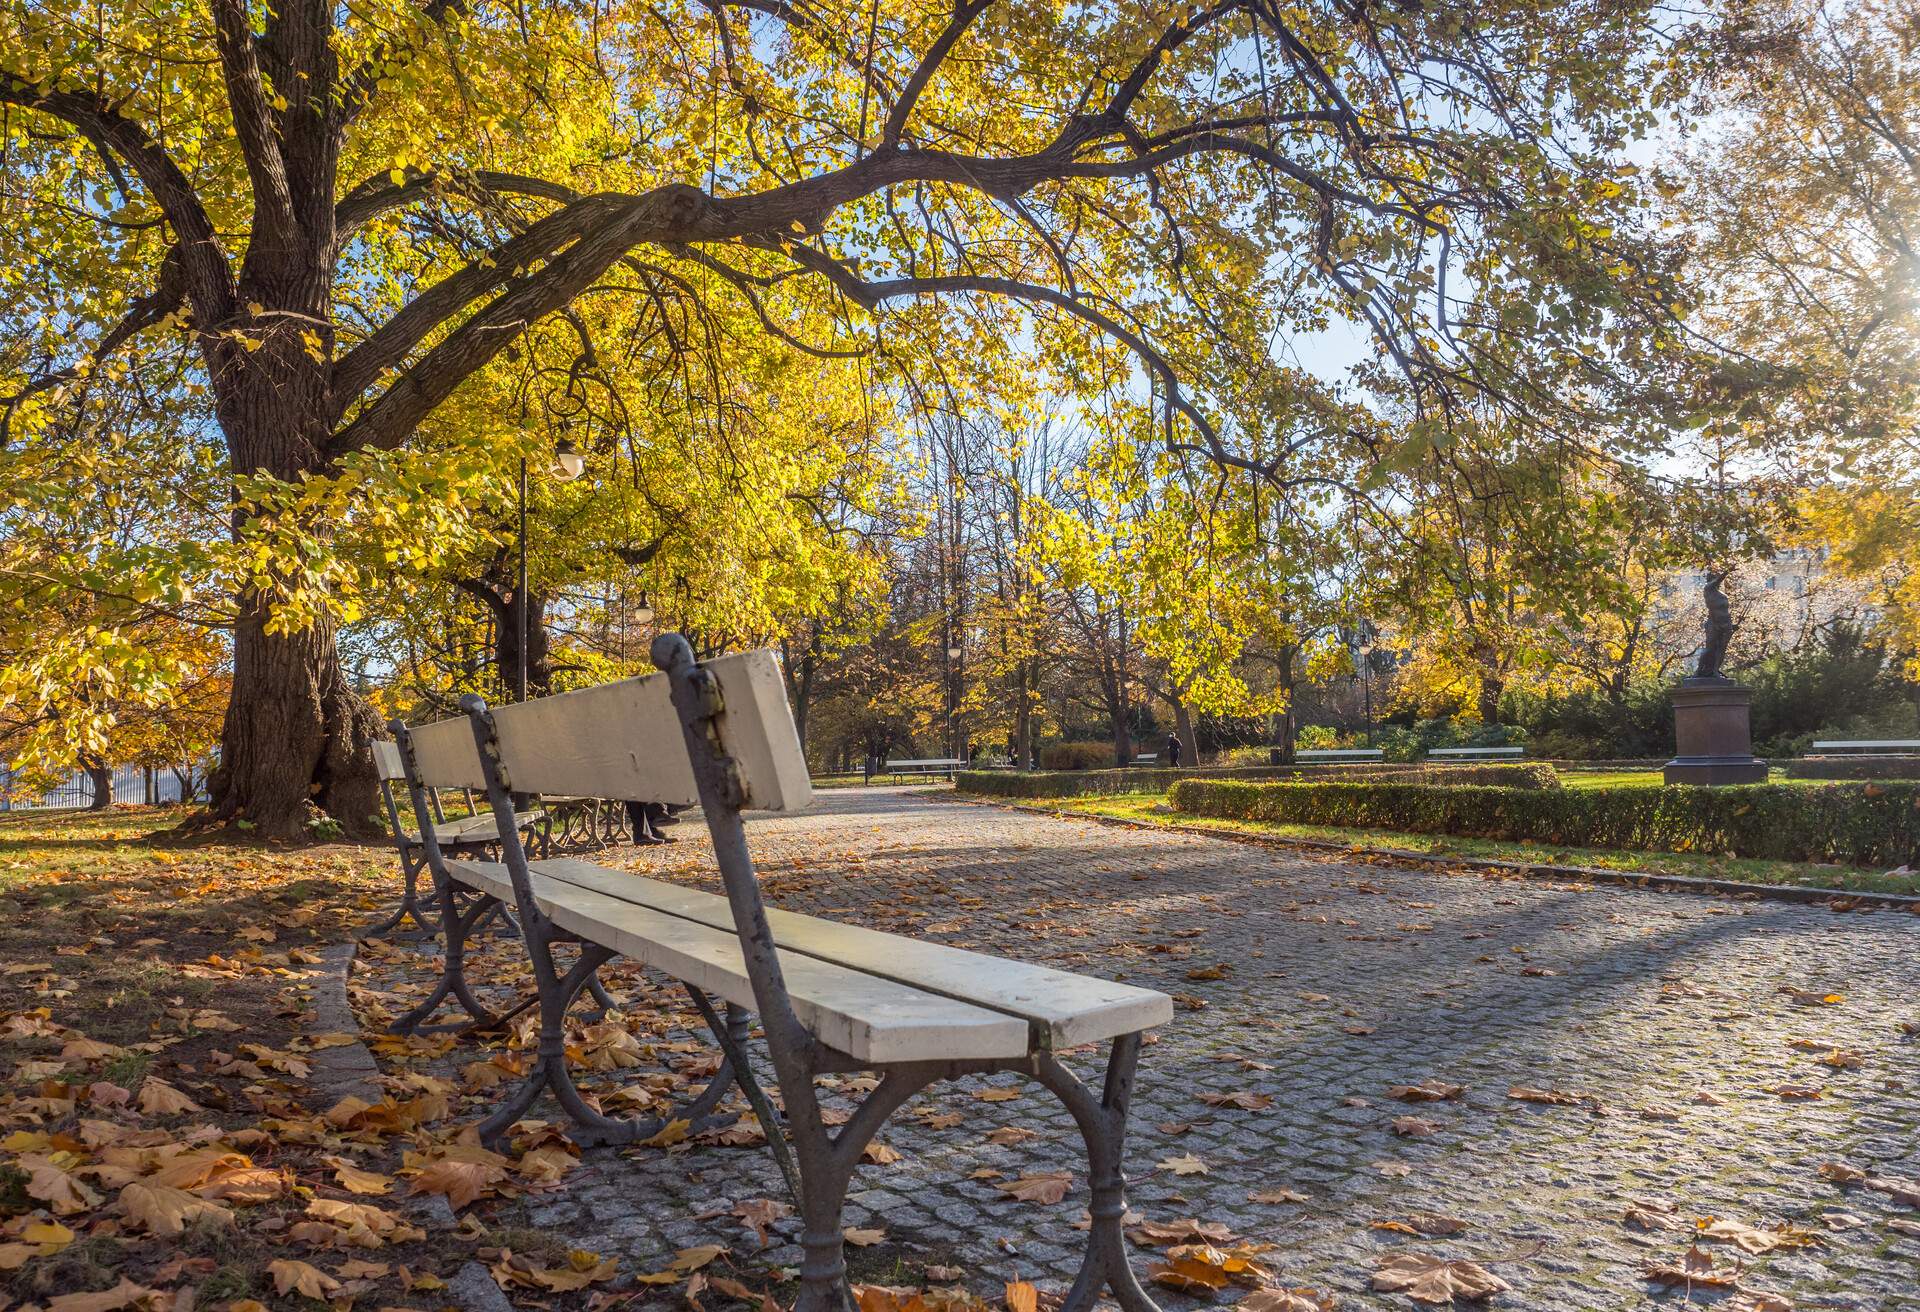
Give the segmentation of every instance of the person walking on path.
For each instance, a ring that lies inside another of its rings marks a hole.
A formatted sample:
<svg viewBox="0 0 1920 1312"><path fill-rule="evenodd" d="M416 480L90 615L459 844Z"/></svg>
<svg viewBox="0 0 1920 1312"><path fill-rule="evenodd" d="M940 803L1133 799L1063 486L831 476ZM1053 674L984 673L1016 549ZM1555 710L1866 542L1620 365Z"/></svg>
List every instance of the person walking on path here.
<svg viewBox="0 0 1920 1312"><path fill-rule="evenodd" d="M1167 766L1176 768L1181 764L1182 744L1176 732L1169 732L1165 746L1165 758Z"/></svg>

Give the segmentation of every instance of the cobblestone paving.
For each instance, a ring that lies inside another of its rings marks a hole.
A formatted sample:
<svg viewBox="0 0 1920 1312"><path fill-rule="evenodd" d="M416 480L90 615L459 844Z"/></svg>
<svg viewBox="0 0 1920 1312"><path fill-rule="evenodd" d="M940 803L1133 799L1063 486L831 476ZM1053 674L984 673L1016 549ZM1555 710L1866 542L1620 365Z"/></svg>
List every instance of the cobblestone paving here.
<svg viewBox="0 0 1920 1312"><path fill-rule="evenodd" d="M1143 1054L1129 1154L1132 1205L1149 1219L1222 1221L1265 1253L1281 1283L1335 1293L1344 1308L1412 1307L1403 1295L1368 1292L1376 1258L1399 1251L1479 1260L1514 1285L1498 1306L1585 1312L1671 1303L1687 1296L1643 1282L1641 1268L1685 1252L1685 1231L1641 1231L1622 1222L1631 1199L1675 1207L1675 1216L1801 1227L1818 1241L1749 1258L1725 1242L1710 1245L1723 1269L1745 1260L1744 1286L1788 1297L1796 1308L1920 1309L1919 1212L1880 1192L1829 1183L1816 1168L1843 1161L1877 1177L1920 1178L1920 923L1912 916L1458 875L1294 855L1199 836L1162 834L965 803L909 790L827 791L806 815L753 820L749 834L776 904L1158 987L1184 1003ZM983 1295L1013 1277L1061 1288L1075 1266L1083 1195L1049 1206L1009 1200L995 1183L1035 1171L1084 1169L1068 1117L1034 1085L1009 1102L980 1101L978 1080L940 1087L919 1101L962 1118L938 1131L899 1115L881 1136L902 1158L862 1169L850 1198L848 1224L885 1228L887 1243L855 1259L879 1283L911 1283L925 1263L960 1266ZM778 1177L761 1149L599 1152L557 1191L524 1201L524 1220L654 1270L677 1248L719 1240L753 1254L753 1235L725 1213L741 1200L779 1196ZM704 883L701 826L687 823L676 847L613 852L609 863ZM1467 1221L1463 1233L1430 1239L1376 1226L1435 1212ZM1387 1090L1431 1079L1466 1086L1459 1098L1408 1105ZM1579 1106L1512 1100L1513 1084L1589 1095ZM752 1262L797 1262L791 1221ZM1205 1094L1271 1097L1261 1111L1208 1105ZM1396 1136L1391 1123L1410 1115L1438 1124L1426 1138ZM1017 1146L988 1143L989 1132L1012 1125L1039 1131ZM1180 1175L1160 1163L1196 1156L1207 1172ZM1276 1189L1304 1195L1304 1203L1252 1201ZM1191 1297L1160 1290L1164 1307L1197 1306Z"/></svg>

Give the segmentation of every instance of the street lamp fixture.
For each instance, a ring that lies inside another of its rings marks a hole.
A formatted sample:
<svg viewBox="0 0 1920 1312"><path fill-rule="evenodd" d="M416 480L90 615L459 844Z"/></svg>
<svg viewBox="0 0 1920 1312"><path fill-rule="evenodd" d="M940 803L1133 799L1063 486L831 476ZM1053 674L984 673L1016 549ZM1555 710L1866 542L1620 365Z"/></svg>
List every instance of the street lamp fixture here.
<svg viewBox="0 0 1920 1312"><path fill-rule="evenodd" d="M569 482L576 480L585 472L585 456L569 438L562 437L555 447L556 466L554 474L560 481Z"/></svg>
<svg viewBox="0 0 1920 1312"><path fill-rule="evenodd" d="M957 660L961 658L963 654L963 648L956 646L950 646L947 650L947 655L950 660Z"/></svg>

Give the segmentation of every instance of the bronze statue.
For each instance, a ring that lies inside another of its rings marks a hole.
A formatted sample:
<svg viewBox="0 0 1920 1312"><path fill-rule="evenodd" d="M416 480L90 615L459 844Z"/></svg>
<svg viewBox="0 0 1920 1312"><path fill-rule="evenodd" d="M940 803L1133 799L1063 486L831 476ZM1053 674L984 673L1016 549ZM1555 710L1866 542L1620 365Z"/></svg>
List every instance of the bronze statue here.
<svg viewBox="0 0 1920 1312"><path fill-rule="evenodd" d="M1727 576L1724 572L1709 574L1702 593L1706 609L1705 640L1700 649L1692 678L1722 678L1721 669L1733 630L1729 604L1721 585Z"/></svg>

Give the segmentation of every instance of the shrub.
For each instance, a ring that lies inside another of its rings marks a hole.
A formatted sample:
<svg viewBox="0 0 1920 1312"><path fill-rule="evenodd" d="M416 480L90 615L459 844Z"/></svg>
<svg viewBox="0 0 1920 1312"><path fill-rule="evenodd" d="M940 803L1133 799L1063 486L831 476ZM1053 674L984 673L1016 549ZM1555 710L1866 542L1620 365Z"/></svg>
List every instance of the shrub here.
<svg viewBox="0 0 1920 1312"><path fill-rule="evenodd" d="M1541 763L1506 763L1434 766L1362 764L1337 764L1178 769L1164 768L1135 768L1056 773L1025 773L1001 771L960 772L955 779L957 790L984 796L1035 799L1104 795L1161 794L1182 779L1285 780L1412 780L1437 786L1498 785L1524 789L1557 788L1560 782L1554 767Z"/></svg>
<svg viewBox="0 0 1920 1312"><path fill-rule="evenodd" d="M1829 757L1789 760L1780 763L1789 778L1846 780L1893 779L1920 780L1920 756L1887 756Z"/></svg>
<svg viewBox="0 0 1920 1312"><path fill-rule="evenodd" d="M1043 768L1050 770L1083 770L1104 768L1113 768L1115 760L1115 745L1110 742L1067 741L1047 744L1040 749L1040 762Z"/></svg>
<svg viewBox="0 0 1920 1312"><path fill-rule="evenodd" d="M1392 830L1618 849L1688 851L1780 860L1832 861L1888 867L1915 862L1920 839L1920 786L1903 784L1814 787L1764 784L1719 788L1643 786L1593 790L1444 787L1396 782L1255 783L1185 779L1171 789L1172 804L1183 812L1220 818Z"/></svg>

